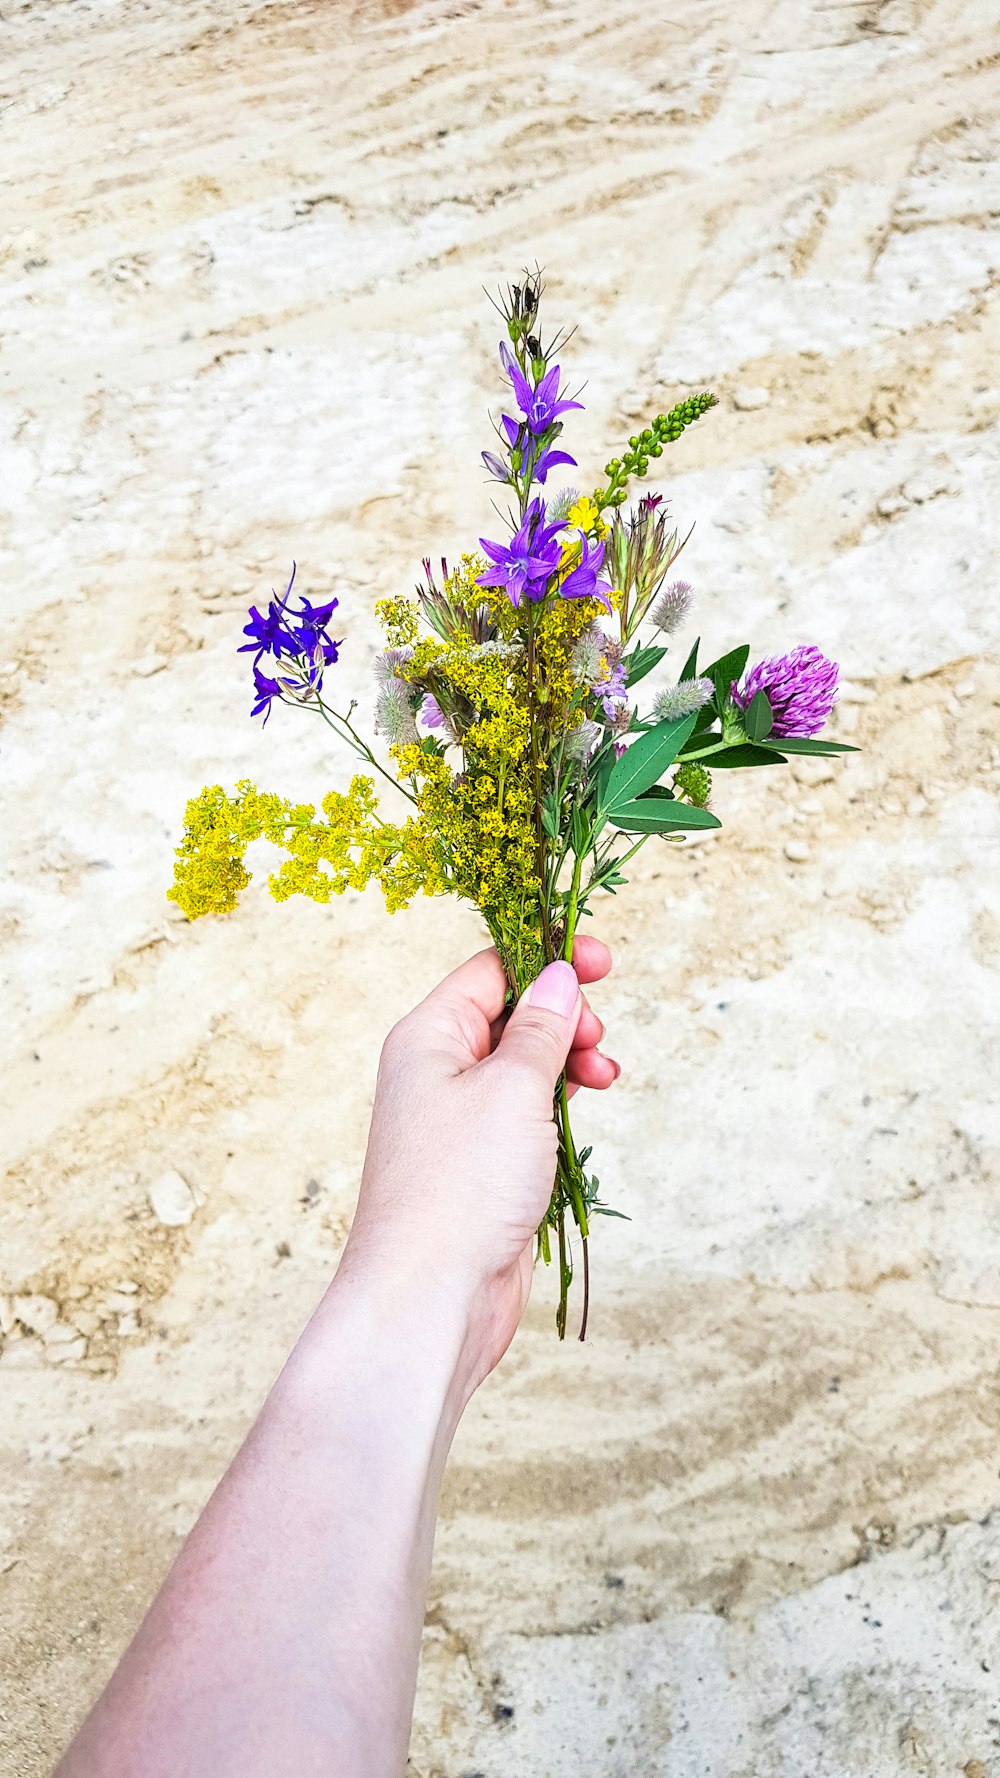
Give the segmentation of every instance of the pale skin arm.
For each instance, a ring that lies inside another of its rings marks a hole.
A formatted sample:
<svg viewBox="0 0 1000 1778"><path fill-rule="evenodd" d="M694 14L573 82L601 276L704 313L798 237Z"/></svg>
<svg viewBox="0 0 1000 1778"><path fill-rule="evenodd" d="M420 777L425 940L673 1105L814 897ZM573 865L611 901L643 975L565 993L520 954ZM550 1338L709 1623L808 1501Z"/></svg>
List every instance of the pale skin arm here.
<svg viewBox="0 0 1000 1778"><path fill-rule="evenodd" d="M476 1387L502 1357L519 1324L530 1290L534 1232L548 1201L556 1164L552 1092L564 1064L572 1086L607 1087L620 1070L595 1048L604 1032L577 985L606 975L611 960L604 946L590 938L576 940L574 966L551 964L503 1025L504 975L494 952L482 952L448 977L390 1033L383 1052L357 1215L337 1275L281 1373L255 1425L198 1521L119 1667L57 1768L56 1778L399 1778L404 1773L441 1475L458 1420Z"/></svg>

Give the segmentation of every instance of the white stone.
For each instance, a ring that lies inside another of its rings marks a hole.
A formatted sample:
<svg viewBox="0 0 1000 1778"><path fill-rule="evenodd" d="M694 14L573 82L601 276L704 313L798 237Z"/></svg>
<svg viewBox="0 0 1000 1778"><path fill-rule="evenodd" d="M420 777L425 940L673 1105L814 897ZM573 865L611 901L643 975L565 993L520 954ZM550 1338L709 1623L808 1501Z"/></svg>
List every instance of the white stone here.
<svg viewBox="0 0 1000 1778"><path fill-rule="evenodd" d="M132 1312L135 1308L135 1303L132 1297L124 1293L113 1292L101 1299L100 1305L101 1313L105 1317L122 1313Z"/></svg>
<svg viewBox="0 0 1000 1778"><path fill-rule="evenodd" d="M77 1337L69 1341L63 1342L46 1349L46 1358L49 1363L60 1365L74 1363L84 1358L87 1350L86 1341L81 1337Z"/></svg>
<svg viewBox="0 0 1000 1778"><path fill-rule="evenodd" d="M116 1331L117 1336L123 1338L134 1336L140 1331L140 1325L138 1315L134 1312L119 1314Z"/></svg>
<svg viewBox="0 0 1000 1778"><path fill-rule="evenodd" d="M92 1310L81 1309L74 1310L71 1317L73 1326L84 1336L90 1336L98 1331L101 1321L101 1317L97 1312Z"/></svg>
<svg viewBox="0 0 1000 1778"><path fill-rule="evenodd" d="M922 504L950 491L949 479L943 474L930 471L911 477L904 482L902 490L906 500L915 504Z"/></svg>
<svg viewBox="0 0 1000 1778"><path fill-rule="evenodd" d="M195 1208L195 1199L191 1188L178 1172L171 1170L162 1175L148 1187L148 1199L154 1215L161 1225L169 1227L184 1226L191 1221Z"/></svg>
<svg viewBox="0 0 1000 1778"><path fill-rule="evenodd" d="M769 405L771 398L770 390L762 386L740 386L733 391L732 399L734 407L740 411L756 411Z"/></svg>
<svg viewBox="0 0 1000 1778"><path fill-rule="evenodd" d="M16 1318L30 1333L42 1334L55 1324L58 1318L58 1305L52 1298L39 1294L33 1295L15 1296L13 1300L14 1313Z"/></svg>
<svg viewBox="0 0 1000 1778"><path fill-rule="evenodd" d="M811 855L810 848L804 840L791 839L784 844L784 855L791 863L804 863L808 861Z"/></svg>
<svg viewBox="0 0 1000 1778"><path fill-rule="evenodd" d="M78 1329L62 1321L57 1321L45 1331L42 1336L43 1344L47 1347L70 1342L78 1337Z"/></svg>

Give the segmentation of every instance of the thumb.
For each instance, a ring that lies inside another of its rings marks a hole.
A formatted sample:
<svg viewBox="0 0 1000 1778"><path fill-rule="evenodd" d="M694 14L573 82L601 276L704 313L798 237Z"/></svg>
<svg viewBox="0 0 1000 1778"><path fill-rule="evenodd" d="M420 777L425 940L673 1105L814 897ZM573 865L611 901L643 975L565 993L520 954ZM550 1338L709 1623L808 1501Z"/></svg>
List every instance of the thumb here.
<svg viewBox="0 0 1000 1778"><path fill-rule="evenodd" d="M495 1054L534 1071L544 1083L551 1096L564 1067L575 1035L582 1005L579 983L571 964L558 960L548 964L522 996L507 1022Z"/></svg>

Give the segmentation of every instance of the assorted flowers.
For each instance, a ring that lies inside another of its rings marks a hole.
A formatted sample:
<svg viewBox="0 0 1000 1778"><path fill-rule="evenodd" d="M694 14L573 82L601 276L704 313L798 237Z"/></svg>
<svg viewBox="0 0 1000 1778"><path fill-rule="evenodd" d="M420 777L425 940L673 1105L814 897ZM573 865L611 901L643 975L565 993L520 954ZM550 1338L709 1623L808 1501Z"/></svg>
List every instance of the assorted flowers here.
<svg viewBox="0 0 1000 1778"><path fill-rule="evenodd" d="M295 568L284 593L249 614L240 651L252 655L253 715L266 723L276 702L316 712L361 763L346 791L328 793L319 811L241 782L232 794L215 785L190 802L170 896L190 917L231 911L250 879L243 860L251 842L266 837L286 854L269 883L277 900L299 892L320 901L377 880L391 912L419 894L456 893L480 909L516 996L552 956L571 956L574 935L596 896L622 888L629 859L654 835L671 842L721 823L710 807L713 768L780 766L790 753L842 751L818 737L836 699L838 667L810 643L749 665L749 646L734 647L702 667L696 641L666 683L656 683L694 605L692 586L673 572L685 544L661 493L643 493L629 509L630 484L715 403L710 393L689 397L633 436L592 494L543 492L554 469L579 466L561 444L565 418L583 406L562 384L559 334L545 346L538 328L542 281L537 273L510 287L500 305L508 335L499 348L503 398L495 448L481 453L494 490L507 489L507 535L487 538L436 577L427 558L414 596L387 595L375 603L386 645L376 660L368 739L355 723L355 707L327 689L345 642L329 633L338 602L294 598ZM537 1241L543 1259L559 1258L559 1335L565 1332L575 1230L584 1272L584 1326L589 1283L588 1240L592 1218L603 1211L596 1177L574 1146L565 1083L555 1104L560 1156L552 1200ZM388 809L378 801L378 778L398 791Z"/></svg>

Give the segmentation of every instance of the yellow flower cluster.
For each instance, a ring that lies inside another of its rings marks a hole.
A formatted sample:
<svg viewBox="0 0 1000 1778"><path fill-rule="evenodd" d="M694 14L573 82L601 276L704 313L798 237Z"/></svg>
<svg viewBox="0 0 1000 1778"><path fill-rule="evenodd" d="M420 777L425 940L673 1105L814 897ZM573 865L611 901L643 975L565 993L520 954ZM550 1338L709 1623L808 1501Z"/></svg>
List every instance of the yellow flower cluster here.
<svg viewBox="0 0 1000 1778"><path fill-rule="evenodd" d="M610 527L603 519L599 508L595 500L588 496L581 496L567 511L567 523L600 540L604 540L609 535Z"/></svg>
<svg viewBox="0 0 1000 1778"><path fill-rule="evenodd" d="M439 848L430 845L422 824L410 820L402 828L379 820L372 779L356 775L346 794L331 792L322 801L323 820L310 804L294 804L271 793L261 793L250 781L241 781L231 797L219 785L205 789L187 805L183 839L176 855L174 884L167 894L189 918L231 911L251 878L243 861L249 845L262 838L282 847L289 855L269 880L272 894L279 902L298 892L322 903L350 888L361 890L373 879L379 881L390 910L406 904L418 888L434 894L447 886Z"/></svg>

